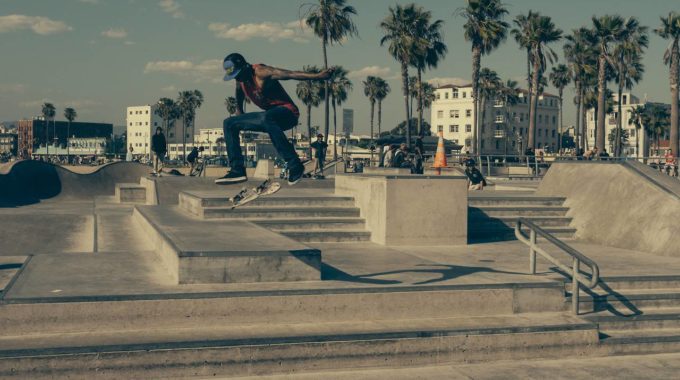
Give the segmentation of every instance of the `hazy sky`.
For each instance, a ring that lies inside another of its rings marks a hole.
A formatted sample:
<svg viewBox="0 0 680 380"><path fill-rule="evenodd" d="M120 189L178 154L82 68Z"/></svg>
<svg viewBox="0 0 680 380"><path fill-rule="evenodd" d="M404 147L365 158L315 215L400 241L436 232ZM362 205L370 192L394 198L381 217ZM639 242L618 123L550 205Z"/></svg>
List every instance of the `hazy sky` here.
<svg viewBox="0 0 680 380"><path fill-rule="evenodd" d="M48 100L56 104L58 118L63 118L63 107L75 107L81 121L98 121L124 125L126 106L155 103L159 97L175 97L180 89L199 89L205 94L205 103L198 113L197 127L218 127L225 116L224 98L233 94L233 83L222 82L221 60L229 52L241 52L248 60L291 69L300 69L304 64L322 64L320 41L297 23L301 4L310 0L0 0L0 120L12 120L39 115L41 103ZM393 91L384 103L383 128L392 128L405 117L400 94L399 66L379 44L381 33L378 25L395 1L371 0L349 0L359 13L355 18L360 36L328 50L330 63L342 65L350 71L355 88L345 107L355 108L355 128L362 133L368 131L369 108L360 83L367 75L379 75L388 78ZM582 25L590 25L591 15L616 12L624 16L637 16L645 26L656 27L659 23L659 16L673 10L680 11L678 0L505 0L510 12L508 21L518 14L533 10L553 17L558 27L568 31ZM446 23L443 32L450 52L437 69L426 73L424 78L470 78L470 48L463 38L462 19L453 15L454 11L465 4L464 0L419 0L420 4ZM643 81L632 91L642 98L646 93L650 100L667 102L669 97L668 70L662 63L662 55L667 43L652 33L650 47L645 57L646 73ZM482 60L482 65L494 69L504 78L512 78L524 83L526 57L510 38L501 48ZM565 124L574 121L573 93L569 89L566 93ZM322 124L322 108L312 111L314 125ZM294 98L294 82L284 84ZM553 46L560 55L562 42Z"/></svg>

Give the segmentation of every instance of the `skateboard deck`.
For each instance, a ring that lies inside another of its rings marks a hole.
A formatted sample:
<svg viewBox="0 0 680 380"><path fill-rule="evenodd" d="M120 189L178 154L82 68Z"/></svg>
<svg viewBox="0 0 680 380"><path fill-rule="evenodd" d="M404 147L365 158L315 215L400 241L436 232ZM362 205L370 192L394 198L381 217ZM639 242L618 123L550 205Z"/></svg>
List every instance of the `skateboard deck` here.
<svg viewBox="0 0 680 380"><path fill-rule="evenodd" d="M261 196L265 196L273 194L277 192L281 187L280 183L276 182L272 182L271 178L264 181L264 182L257 186L249 189L244 187L238 194L228 199L232 202L232 210L238 207L248 203L256 199Z"/></svg>

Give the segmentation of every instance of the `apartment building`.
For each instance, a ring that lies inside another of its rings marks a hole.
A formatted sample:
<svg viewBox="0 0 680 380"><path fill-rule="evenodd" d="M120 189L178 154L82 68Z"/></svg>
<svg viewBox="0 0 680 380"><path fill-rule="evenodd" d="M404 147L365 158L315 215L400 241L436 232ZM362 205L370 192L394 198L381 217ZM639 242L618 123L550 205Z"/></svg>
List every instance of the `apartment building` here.
<svg viewBox="0 0 680 380"><path fill-rule="evenodd" d="M519 89L519 102L515 105L507 105L499 100L492 100L486 101L483 114L477 115L482 120L480 137L481 154L488 155L515 155L524 151L526 147L529 123L529 112L528 91ZM474 123L474 105L471 85L446 85L438 87L435 91L435 98L431 107L431 122L433 135L441 131L445 139L463 146L463 151L471 151ZM558 129L559 97L544 92L539 98L538 103L536 123L536 148L556 151L558 144Z"/></svg>
<svg viewBox="0 0 680 380"><path fill-rule="evenodd" d="M145 105L141 106L133 106L127 107L126 111L127 151L131 146L135 155L149 156L151 147L151 137L155 131L156 127L163 125L161 117L155 113L157 105Z"/></svg>

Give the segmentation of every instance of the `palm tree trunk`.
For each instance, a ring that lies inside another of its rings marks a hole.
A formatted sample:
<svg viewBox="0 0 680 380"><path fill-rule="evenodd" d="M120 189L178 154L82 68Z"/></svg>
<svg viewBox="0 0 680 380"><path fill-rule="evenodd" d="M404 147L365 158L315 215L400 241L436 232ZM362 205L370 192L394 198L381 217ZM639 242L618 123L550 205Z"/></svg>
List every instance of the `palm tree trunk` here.
<svg viewBox="0 0 680 380"><path fill-rule="evenodd" d="M679 129L679 116L680 118L678 101L679 92L678 83L680 53L679 42L677 38L675 38L671 51L670 79L671 91L671 114L670 137L670 142L669 146L674 156L677 157L679 145L678 139Z"/></svg>
<svg viewBox="0 0 680 380"><path fill-rule="evenodd" d="M325 136L327 137L329 134L329 82L325 79L324 84L325 93L324 96L325 100L324 111L325 111L324 120ZM325 37L322 42L323 47L324 69L328 69L327 52L327 41Z"/></svg>
<svg viewBox="0 0 680 380"><path fill-rule="evenodd" d="M531 49L527 47L527 81L528 101L530 105L531 100L531 96L532 92L531 93L532 85L531 64Z"/></svg>
<svg viewBox="0 0 680 380"><path fill-rule="evenodd" d="M481 62L481 49L478 47L473 47L472 58L472 85L473 97L474 127L472 140L473 154L480 154L479 131L479 122L478 118L479 106L479 91L478 87L479 83L479 74Z"/></svg>
<svg viewBox="0 0 680 380"><path fill-rule="evenodd" d="M527 148L535 148L536 122L537 117L536 116L538 98L539 78L540 70L538 59L534 64L534 69L532 75L532 83L530 104L529 115L529 124L528 141Z"/></svg>
<svg viewBox="0 0 680 380"><path fill-rule="evenodd" d="M382 135L381 134L381 108L382 100L378 100L378 136Z"/></svg>
<svg viewBox="0 0 680 380"><path fill-rule="evenodd" d="M563 90L561 87L559 90L559 122L560 124L558 130L557 153L558 157L561 153L562 144L563 124Z"/></svg>
<svg viewBox="0 0 680 380"><path fill-rule="evenodd" d="M480 153L481 151L481 142L483 139L483 133L485 125L486 107L486 101L485 97L481 96L480 95L479 105L481 112L479 135L480 143Z"/></svg>
<svg viewBox="0 0 680 380"><path fill-rule="evenodd" d="M617 122L617 127L615 132L614 151L614 156L617 157L621 156L622 147L621 144L622 118L623 118L622 109L622 95L624 83L624 76L621 72L619 78L618 90L618 94L617 109L618 113ZM620 58L623 59L623 57Z"/></svg>
<svg viewBox="0 0 680 380"><path fill-rule="evenodd" d="M185 116L183 116L182 119L183 123L183 127L182 129L183 133L183 137L182 142L183 140L182 162L185 164L187 163L186 160L186 123L187 121Z"/></svg>
<svg viewBox="0 0 680 380"><path fill-rule="evenodd" d="M334 141L333 145L334 149L334 160L337 160L337 123L336 104L335 97L332 97L333 116L334 130Z"/></svg>
<svg viewBox="0 0 680 380"><path fill-rule="evenodd" d="M403 88L403 92L405 104L406 120L406 143L409 148L411 141L410 128L410 123L409 104L408 99L409 95L408 86L408 68L406 62L402 60L401 67L401 71Z"/></svg>
<svg viewBox="0 0 680 380"><path fill-rule="evenodd" d="M422 125L423 113L423 101L422 84L421 71L419 68L417 71L417 83L418 103L417 107L418 111L418 119L417 124L419 136L424 136Z"/></svg>
<svg viewBox="0 0 680 380"><path fill-rule="evenodd" d="M311 159L312 157L312 149L311 145L312 141L311 118L311 111L312 107L309 103L307 106L307 122L309 141L309 154L308 158Z"/></svg>
<svg viewBox="0 0 680 380"><path fill-rule="evenodd" d="M67 131L67 137L66 141L67 143L67 165L70 161L70 146L69 142L70 138L70 130L71 120L68 120Z"/></svg>
<svg viewBox="0 0 680 380"><path fill-rule="evenodd" d="M601 152L605 146L605 117L606 107L605 103L606 83L606 57L603 52L599 55L598 64L598 85L597 118L595 147Z"/></svg>
<svg viewBox="0 0 680 380"><path fill-rule="evenodd" d="M371 147L375 147L374 132L374 116L375 100L371 99L370 104L370 125L371 143ZM374 150L371 150L371 161L370 166L374 165L373 164L373 154Z"/></svg>
<svg viewBox="0 0 680 380"><path fill-rule="evenodd" d="M576 152L577 157L579 152L578 151L580 148L580 135L581 123L582 101L580 85L578 81L575 81L577 108L575 126L575 139L574 144Z"/></svg>

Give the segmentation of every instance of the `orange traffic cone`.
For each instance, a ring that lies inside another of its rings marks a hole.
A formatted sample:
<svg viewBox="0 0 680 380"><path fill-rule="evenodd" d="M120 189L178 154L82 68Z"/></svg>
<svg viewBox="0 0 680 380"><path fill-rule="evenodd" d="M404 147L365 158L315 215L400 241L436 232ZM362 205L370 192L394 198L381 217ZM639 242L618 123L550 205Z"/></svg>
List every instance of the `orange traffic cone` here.
<svg viewBox="0 0 680 380"><path fill-rule="evenodd" d="M441 176L441 168L446 167L447 163L445 149L444 144L443 133L439 131L439 138L436 152L434 160L433 168L437 168L437 174Z"/></svg>

